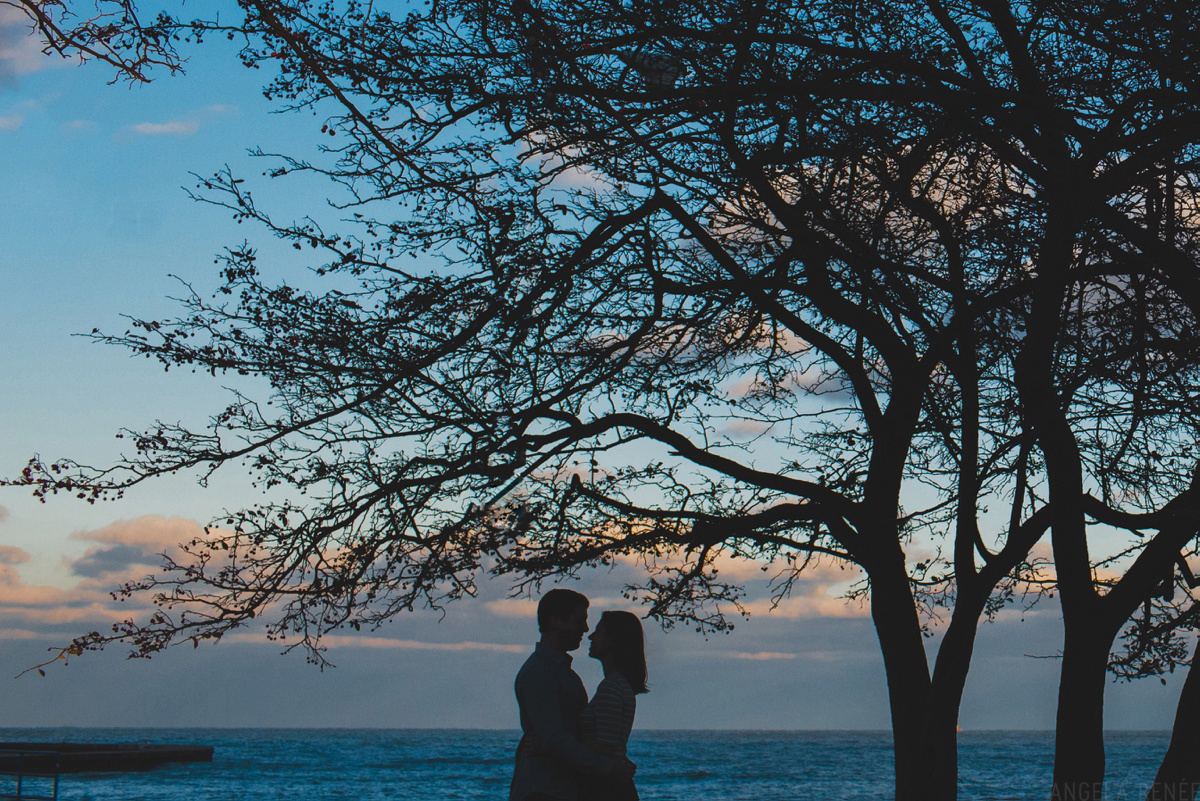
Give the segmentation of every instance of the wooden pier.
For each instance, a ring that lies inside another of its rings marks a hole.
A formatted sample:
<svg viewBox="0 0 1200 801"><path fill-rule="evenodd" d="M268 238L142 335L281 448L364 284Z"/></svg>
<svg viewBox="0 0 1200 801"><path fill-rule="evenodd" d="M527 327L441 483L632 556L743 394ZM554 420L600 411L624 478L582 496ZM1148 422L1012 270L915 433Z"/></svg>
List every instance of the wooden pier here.
<svg viewBox="0 0 1200 801"><path fill-rule="evenodd" d="M0 742L0 774L12 775L17 773L38 774L138 771L151 769L165 763L176 762L212 762L214 747L199 745L176 745L84 743Z"/></svg>

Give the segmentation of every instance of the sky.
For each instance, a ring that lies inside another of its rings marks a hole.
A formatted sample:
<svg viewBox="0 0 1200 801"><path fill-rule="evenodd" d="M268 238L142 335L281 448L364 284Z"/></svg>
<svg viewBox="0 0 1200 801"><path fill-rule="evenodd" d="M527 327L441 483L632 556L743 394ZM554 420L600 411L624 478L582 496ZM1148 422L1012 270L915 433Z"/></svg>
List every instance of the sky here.
<svg viewBox="0 0 1200 801"><path fill-rule="evenodd" d="M186 195L196 178L227 166L252 178L265 168L246 153L251 147L302 154L313 150L322 120L311 116L274 114L259 90L265 75L240 66L232 49L214 41L190 54L186 74L131 88L102 65L79 66L42 55L14 9L0 4L0 474L15 475L33 454L102 465L120 452L116 431L160 420L201 421L225 400L220 380L172 371L77 335L93 330L124 331L123 313L147 318L170 313L184 285L213 286L215 253L256 234ZM328 657L338 666L321 672L250 631L213 646L172 648L150 660L128 660L120 647L17 677L55 646L132 613L107 594L119 583L154 571L156 555L195 535L205 522L256 497L244 476L229 471L203 488L184 475L136 488L120 501L92 506L64 497L41 504L19 489L0 492L0 727L58 726L517 727L511 680L537 638L533 599L510 598L506 585L482 582L479 595L435 612L407 614L378 631L333 639ZM752 616L729 634L705 638L684 628L664 631L648 621L647 646L651 693L639 702L638 728L886 729L889 721L883 669L867 608L838 598L848 575L828 565L816 570L780 607L771 610L761 571L746 572ZM1058 662L1050 658L1062 645L1058 610L1048 602L1030 610L1012 609L982 629L962 708L963 729L1049 729L1053 727ZM1111 685L1106 702L1107 726L1113 729L1169 729L1182 677ZM591 573L572 585L593 598L593 620L603 608L630 608L620 592L630 568ZM600 680L599 665L580 654L574 663L589 688ZM323 194L287 200L320 207Z"/></svg>

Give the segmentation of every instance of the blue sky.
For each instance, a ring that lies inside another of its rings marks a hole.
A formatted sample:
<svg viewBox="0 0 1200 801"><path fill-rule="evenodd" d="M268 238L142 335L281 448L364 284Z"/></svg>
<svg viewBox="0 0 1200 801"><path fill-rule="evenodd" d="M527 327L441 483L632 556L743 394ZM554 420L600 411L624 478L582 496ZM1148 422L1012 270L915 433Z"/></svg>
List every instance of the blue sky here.
<svg viewBox="0 0 1200 801"><path fill-rule="evenodd" d="M73 335L99 328L122 331L122 312L147 317L170 312L181 279L208 287L214 279L213 253L257 233L236 225L221 210L189 201L183 188L226 164L252 177L261 171L246 149L312 151L321 119L302 115L274 115L259 91L263 75L239 66L230 48L215 42L193 53L185 77L160 76L148 86L107 85L112 73L101 65L75 66L44 58L26 37L12 8L0 6L0 432L0 473L15 474L33 453L102 464L117 453L116 429L161 419L199 421L223 401L220 381L162 369ZM243 477L230 472L203 489L184 476L133 490L123 501L91 507L62 497L42 506L19 490L0 493L0 680L6 683L0 726L71 725L251 726L516 726L511 679L536 637L532 603L506 599L505 586L483 585L480 597L449 607L444 618L431 612L405 616L381 631L337 640L330 654L338 668L322 673L253 635L212 647L174 649L151 660L126 661L119 648L37 675L10 678L74 635L108 625L122 611L106 594L117 582L152 570L154 555L195 532L202 522L253 497ZM652 693L640 704L638 725L652 728L881 729L889 725L883 673L867 611L836 599L844 577L831 568L802 584L796 597L769 612L760 576L750 575L754 616L729 635L705 639L687 630L647 631ZM1013 611L983 630L963 708L963 728L1052 728L1057 662L1029 657L1057 652L1061 637L1057 611L1049 605L1022 615ZM1172 676L1165 686L1156 681L1112 686L1107 704L1110 728L1169 728L1180 681ZM580 585L599 609L623 606L621 570L586 576ZM599 680L598 666L581 656L576 663L589 686ZM292 199L319 207L323 197Z"/></svg>

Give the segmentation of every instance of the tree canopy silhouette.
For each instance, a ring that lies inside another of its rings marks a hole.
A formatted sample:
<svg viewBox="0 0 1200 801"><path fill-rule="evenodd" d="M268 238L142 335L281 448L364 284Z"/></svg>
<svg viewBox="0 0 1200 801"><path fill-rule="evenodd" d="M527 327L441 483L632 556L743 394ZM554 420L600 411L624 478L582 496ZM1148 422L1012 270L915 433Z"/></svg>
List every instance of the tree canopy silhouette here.
<svg viewBox="0 0 1200 801"><path fill-rule="evenodd" d="M322 663L321 635L472 593L481 570L510 577L518 588L621 558L639 561L647 580L627 589L660 620L722 631L742 596L718 571L728 557L785 563L775 589L781 598L815 559L859 566L888 675L899 799L956 796L955 727L978 624L1030 587L1060 593L1067 627L1054 792L1063 797L1103 781L1103 682L1113 641L1139 609L1173 616L1163 596L1194 537L1195 238L1193 177L1198 118L1190 16L1175 4L894 0L676 2L435 0L400 17L361 4L241 0L244 20L179 24L178 32L243 36L245 64L274 69L266 91L287 109L324 115L322 158L264 154L274 181L310 175L330 181L331 209L285 222L257 203L244 178L223 170L202 181L196 194L292 245L310 272L275 283L249 243L227 249L216 294L190 293L178 320L140 320L126 334L95 334L173 367L265 378L269 393L238 395L202 431L162 424L127 433L136 449L113 467L34 459L16 483L96 501L161 473L245 465L275 499L217 522L161 575L123 590L156 592L159 614L76 640L76 651L124 639L145 655L178 641L213 639L256 618ZM1185 655L1139 633L1130 642L1170 668ZM1087 547L1105 526L1134 534L1109 552ZM1049 575L1030 549L1052 527L1055 569ZM949 616L931 669L926 651L931 615ZM1135 653L1113 665L1155 670Z"/></svg>
<svg viewBox="0 0 1200 801"><path fill-rule="evenodd" d="M0 4L22 11L44 44L43 53L84 62L97 60L115 69L113 81L148 82L154 69L165 69L171 73L182 71L182 61L175 47L179 30L175 20L164 12L148 20L140 13L134 0L97 0L88 7L84 4L65 0L0 0Z"/></svg>

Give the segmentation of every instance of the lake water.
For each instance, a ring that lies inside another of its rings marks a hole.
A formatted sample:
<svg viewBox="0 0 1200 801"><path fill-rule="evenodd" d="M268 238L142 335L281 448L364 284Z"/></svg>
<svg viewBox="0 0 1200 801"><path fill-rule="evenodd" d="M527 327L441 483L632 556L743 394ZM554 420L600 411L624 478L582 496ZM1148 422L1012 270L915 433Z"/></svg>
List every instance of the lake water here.
<svg viewBox="0 0 1200 801"><path fill-rule="evenodd" d="M74 801L227 801L245 799L392 801L426 801L430 799L506 799L517 732L481 730L213 729L0 729L2 740L33 741L193 743L215 746L213 763L167 765L144 773L63 775L59 798ZM891 795L890 733L878 732L634 731L629 754L638 763L637 784L644 801L830 801L879 801ZM960 799L1046 799L1051 771L1053 734L1048 732L967 732L960 735ZM1111 801L1142 801L1169 739L1167 732L1116 732L1108 734L1108 780L1105 797ZM0 776L0 795L11 792Z"/></svg>

